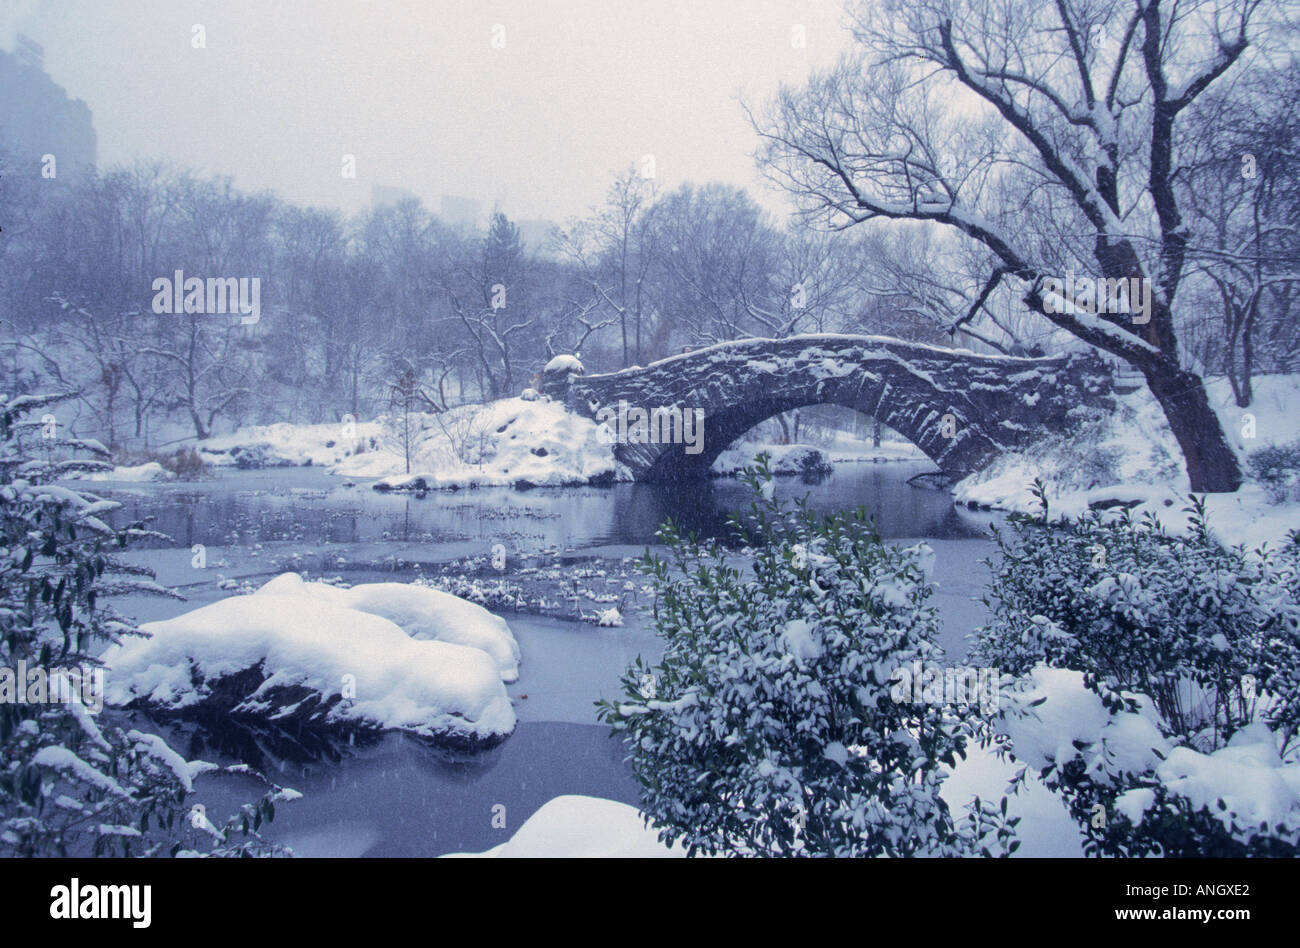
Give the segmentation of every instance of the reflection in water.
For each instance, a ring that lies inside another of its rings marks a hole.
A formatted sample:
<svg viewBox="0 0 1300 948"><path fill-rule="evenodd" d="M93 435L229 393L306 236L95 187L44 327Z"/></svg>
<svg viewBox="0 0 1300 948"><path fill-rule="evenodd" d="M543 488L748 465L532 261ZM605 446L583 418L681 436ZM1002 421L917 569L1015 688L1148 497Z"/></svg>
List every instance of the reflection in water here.
<svg viewBox="0 0 1300 948"><path fill-rule="evenodd" d="M747 510L753 498L747 486L731 478L684 484L619 484L606 488L541 489L522 493L506 488L431 492L423 496L377 493L362 483L348 488L317 469L289 469L245 474L224 473L219 481L194 485L160 485L147 495L131 492L114 496L126 504L125 517L154 516L153 526L183 546L250 547L256 544L290 544L305 552L327 545L415 543L428 549L457 544L480 545L505 539L511 549L575 548L612 545L642 546L654 543L657 527L670 516L683 528L703 536L725 538L727 514ZM815 484L793 477L777 478L777 497L788 500L806 495L813 510L830 511L866 506L885 539L905 537L952 539L983 536L986 521L958 510L945 492L909 486L906 479L933 466L927 463L846 464Z"/></svg>
<svg viewBox="0 0 1300 948"><path fill-rule="evenodd" d="M604 726L547 722L521 724L512 739L471 759L452 759L401 735L387 735L377 744L346 756L338 763L291 765L267 771L268 778L304 793L304 799L278 808L269 835L295 848L301 855L423 857L466 851L483 851L506 841L530 815L555 796L577 793L637 804L638 788L623 762L624 750ZM256 789L253 783L212 779L199 781L197 798L211 814L231 812Z"/></svg>
<svg viewBox="0 0 1300 948"><path fill-rule="evenodd" d="M397 733L362 739L207 722L169 723L160 729L190 758L250 763L277 782L304 792L304 799L279 809L270 834L309 855L429 856L454 851L480 851L503 842L541 805L559 794L578 793L637 803L637 789L623 760L625 751L603 726L553 721L560 707L573 717L617 683L618 671L648 644L634 623L624 630L565 623L562 629L520 640L524 653L520 683L511 689L524 720L503 745L470 755L438 751ZM614 557L599 574L604 587L616 588L626 579L615 565L628 548L653 544L658 526L670 516L686 531L726 539L726 514L747 510L753 498L745 484L729 479L682 485L621 484L606 488L432 492L423 497L375 492L365 484L349 486L315 468L223 473L213 481L99 491L125 503L127 517L154 516L154 528L173 536L178 547L145 554L175 583L197 598L227 595L213 566L252 577L285 568L341 571L353 582L411 578L414 564L450 564L459 557L482 557L498 541L515 554L551 550L546 562L568 566L576 557L553 555L571 548L578 558ZM926 463L845 464L819 483L777 478L778 498L808 497L811 509L823 512L865 506L885 539L929 538L941 553L939 604L952 633L945 646L959 656L962 635L977 620L968 603L980 580L974 565L988 550L986 528L990 518L955 508L947 493L908 486L908 478L933 466ZM231 812L259 791L229 779L201 781L198 800L214 812ZM188 552L193 543L208 547L209 568L197 583ZM506 828L492 825L495 805L505 806ZM517 614L509 617L522 634L531 620ZM169 604L167 617L194 607ZM529 704L545 717L527 720Z"/></svg>

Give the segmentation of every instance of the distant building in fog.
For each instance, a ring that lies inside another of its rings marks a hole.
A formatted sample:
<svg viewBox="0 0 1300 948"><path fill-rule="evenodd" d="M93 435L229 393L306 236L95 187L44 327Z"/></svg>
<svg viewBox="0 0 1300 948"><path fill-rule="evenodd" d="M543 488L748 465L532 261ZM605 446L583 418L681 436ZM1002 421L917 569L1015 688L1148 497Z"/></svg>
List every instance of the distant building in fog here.
<svg viewBox="0 0 1300 948"><path fill-rule="evenodd" d="M551 252L551 246L552 238L557 228L553 222L543 219L524 219L516 222L523 245L531 253L537 253L546 254Z"/></svg>
<svg viewBox="0 0 1300 948"><path fill-rule="evenodd" d="M372 193L371 202L374 207L389 205L395 205L407 200L417 199L417 195L405 188L380 185L373 185L371 189Z"/></svg>
<svg viewBox="0 0 1300 948"><path fill-rule="evenodd" d="M465 227L476 229L482 226L480 202L473 199L449 195L443 195L440 201L439 216L443 222L454 227Z"/></svg>
<svg viewBox="0 0 1300 948"><path fill-rule="evenodd" d="M54 181L75 184L93 172L97 156L97 142L91 110L84 101L71 97L44 72L43 47L19 33L14 53L0 51L0 152L6 153L5 165L10 173L39 175L52 164L45 157L53 156Z"/></svg>

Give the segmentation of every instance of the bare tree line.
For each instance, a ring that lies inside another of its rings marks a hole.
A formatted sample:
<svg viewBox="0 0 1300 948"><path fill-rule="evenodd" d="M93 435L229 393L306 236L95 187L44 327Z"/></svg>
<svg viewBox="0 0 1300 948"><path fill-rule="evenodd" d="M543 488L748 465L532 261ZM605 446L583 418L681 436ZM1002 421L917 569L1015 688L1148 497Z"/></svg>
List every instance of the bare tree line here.
<svg viewBox="0 0 1300 948"><path fill-rule="evenodd" d="M1300 66L1294 53L1296 28L1281 0L1010 0L926 0L905 4L853 2L849 6L857 47L834 68L752 112L762 169L800 205L795 220L778 221L741 188L687 183L665 193L633 169L613 176L603 202L559 229L545 251L525 248L516 225L498 211L485 233L450 227L414 200L372 208L354 218L235 189L230 182L154 163L110 170L73 189L19 174L0 151L0 196L8 210L0 242L0 352L11 389L59 386L79 391L85 425L115 444L148 445L257 421L321 422L418 405L422 411L519 394L556 353L579 353L590 372L619 369L728 339L830 331L878 333L1009 354L1047 354L1091 345L1144 376L1183 448L1195 490L1234 489L1242 477L1205 392L1204 375L1227 374L1239 405L1249 406L1257 373L1295 371L1300 343L1293 314L1300 285ZM151 312L151 280L178 270L201 276L259 276L265 288L262 320ZM1053 280L1074 271L1106 281L1145 281L1154 289L1150 319L1089 310L1051 290Z"/></svg>

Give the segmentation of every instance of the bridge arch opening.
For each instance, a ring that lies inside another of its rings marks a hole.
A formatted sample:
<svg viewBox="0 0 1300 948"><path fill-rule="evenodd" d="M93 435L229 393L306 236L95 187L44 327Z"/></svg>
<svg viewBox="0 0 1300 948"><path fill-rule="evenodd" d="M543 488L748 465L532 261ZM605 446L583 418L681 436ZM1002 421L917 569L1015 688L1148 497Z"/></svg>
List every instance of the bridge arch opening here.
<svg viewBox="0 0 1300 948"><path fill-rule="evenodd" d="M798 474L812 476L826 472L823 466L835 461L906 461L933 464L921 449L896 430L858 409L831 404L812 404L759 421L721 450L710 469L712 475L731 475L746 467L761 450L772 455L772 471L779 475Z"/></svg>
<svg viewBox="0 0 1300 948"><path fill-rule="evenodd" d="M844 397L822 390L796 392L722 406L704 414L702 449L691 455L678 444L659 445L641 479L653 481L677 481L707 478L715 462L736 443L743 443L755 429L761 439L765 426L783 426L794 436L793 420L798 417L802 426L809 419L859 417L868 425L879 420L883 440L887 432L891 440L914 446L920 459L927 457L941 467L940 460L951 439L941 432L948 406L937 404L905 413L889 409L887 391L876 398L862 398L860 389Z"/></svg>

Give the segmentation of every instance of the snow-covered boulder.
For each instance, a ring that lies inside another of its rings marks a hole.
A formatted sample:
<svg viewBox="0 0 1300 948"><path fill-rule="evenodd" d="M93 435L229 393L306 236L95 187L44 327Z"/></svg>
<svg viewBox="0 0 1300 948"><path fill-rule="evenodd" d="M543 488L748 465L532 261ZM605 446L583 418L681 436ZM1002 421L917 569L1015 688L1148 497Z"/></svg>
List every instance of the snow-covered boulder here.
<svg viewBox="0 0 1300 948"><path fill-rule="evenodd" d="M659 842L657 830L646 827L640 814L636 808L620 802L580 795L564 795L551 799L523 823L510 840L484 852L447 854L452 858L478 857L483 858L644 858L685 857L685 849L678 845L666 846Z"/></svg>
<svg viewBox="0 0 1300 948"><path fill-rule="evenodd" d="M819 476L831 473L833 468L825 453L817 448L807 445L764 445L740 444L722 451L711 467L710 472L711 476L737 476L746 468L752 466L759 453L770 454L769 467L774 476Z"/></svg>
<svg viewBox="0 0 1300 948"><path fill-rule="evenodd" d="M511 683L518 679L519 647L506 621L479 606L451 594L424 586L395 583L363 584L344 589L318 582L305 582L297 573L285 573L262 586L254 595L282 596L287 595L305 596L386 619L402 628L411 638L440 641L475 648L484 652L494 661L504 682Z"/></svg>
<svg viewBox="0 0 1300 948"><path fill-rule="evenodd" d="M557 355L548 362L543 370L543 378L566 378L571 375L582 375L586 373L583 364L573 355Z"/></svg>
<svg viewBox="0 0 1300 948"><path fill-rule="evenodd" d="M118 466L109 471L92 472L81 475L81 479L89 481L124 482L150 482L171 480L174 476L158 462L153 461L133 466Z"/></svg>
<svg viewBox="0 0 1300 948"><path fill-rule="evenodd" d="M230 449L230 455L236 467L242 470L255 470L270 467L278 467L293 466L293 461L283 456L274 448L270 445L265 443L255 443L247 445L238 445Z"/></svg>
<svg viewBox="0 0 1300 948"><path fill-rule="evenodd" d="M269 593L225 599L174 618L142 626L151 637L129 639L108 649L102 657L108 666L106 697L108 704L167 712L206 711L303 727L394 730L470 746L497 742L511 733L517 721L496 663L481 649L442 641L416 639L388 619L315 596Z"/></svg>
<svg viewBox="0 0 1300 948"><path fill-rule="evenodd" d="M526 388L520 393L520 398L524 401L537 401L540 396L539 392L533 388Z"/></svg>

